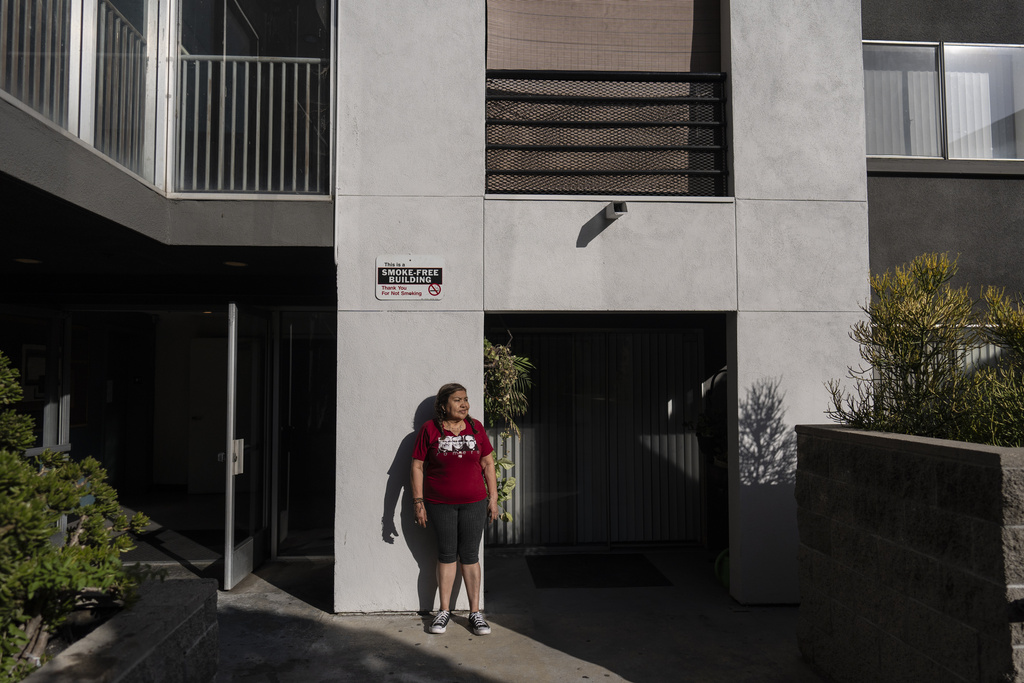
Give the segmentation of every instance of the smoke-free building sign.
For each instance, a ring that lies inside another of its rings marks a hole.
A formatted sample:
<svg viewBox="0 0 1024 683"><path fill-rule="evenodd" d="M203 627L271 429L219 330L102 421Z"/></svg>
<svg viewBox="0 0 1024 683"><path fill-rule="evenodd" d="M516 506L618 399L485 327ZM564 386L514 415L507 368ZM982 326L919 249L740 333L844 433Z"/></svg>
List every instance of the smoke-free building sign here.
<svg viewBox="0 0 1024 683"><path fill-rule="evenodd" d="M376 299L381 300L404 299L402 300L439 300L443 298L443 257L427 255L383 255L376 258Z"/></svg>

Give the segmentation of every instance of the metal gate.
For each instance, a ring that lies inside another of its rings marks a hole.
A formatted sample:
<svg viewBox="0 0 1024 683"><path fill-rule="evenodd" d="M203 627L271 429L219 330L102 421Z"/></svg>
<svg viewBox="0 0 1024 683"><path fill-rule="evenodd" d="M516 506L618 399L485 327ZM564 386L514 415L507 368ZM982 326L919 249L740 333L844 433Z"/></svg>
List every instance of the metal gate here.
<svg viewBox="0 0 1024 683"><path fill-rule="evenodd" d="M507 452L516 465L512 473L519 482L507 506L515 521L493 525L488 533L488 545L571 545L699 541L701 525L700 478L697 443L692 429L699 402L699 371L702 355L700 331L658 331L634 332L608 331L586 332L515 333L515 352L528 357L536 365L528 415L521 421L522 437L503 440L491 432L497 450Z"/></svg>

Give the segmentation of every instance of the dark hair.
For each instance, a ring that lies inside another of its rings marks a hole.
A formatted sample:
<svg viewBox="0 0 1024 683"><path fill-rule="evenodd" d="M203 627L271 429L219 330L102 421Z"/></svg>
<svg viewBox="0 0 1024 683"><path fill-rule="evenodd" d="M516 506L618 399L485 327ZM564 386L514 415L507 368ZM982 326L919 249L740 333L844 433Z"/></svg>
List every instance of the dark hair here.
<svg viewBox="0 0 1024 683"><path fill-rule="evenodd" d="M446 409L448 400L452 394L458 391L467 391L463 385L456 383L449 383L442 386L438 391L435 398L434 409L434 416L433 420L439 432L443 433L443 427L442 423L447 413ZM474 425L473 418L467 414L468 421L473 434L477 431Z"/></svg>

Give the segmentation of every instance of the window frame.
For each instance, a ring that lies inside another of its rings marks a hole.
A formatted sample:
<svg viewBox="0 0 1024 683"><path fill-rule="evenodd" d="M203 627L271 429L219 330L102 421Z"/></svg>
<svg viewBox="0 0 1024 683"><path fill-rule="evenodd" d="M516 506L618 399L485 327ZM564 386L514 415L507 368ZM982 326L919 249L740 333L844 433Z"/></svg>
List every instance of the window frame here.
<svg viewBox="0 0 1024 683"><path fill-rule="evenodd" d="M1024 175L1024 159L949 157L948 111L947 107L945 47L1007 48L1024 49L1024 44L974 43L947 41L918 41L862 40L862 56L864 47L868 45L931 47L937 49L938 83L938 122L941 157L890 154L866 154L867 170L871 172L1000 175ZM867 127L865 96L865 133Z"/></svg>
<svg viewBox="0 0 1024 683"><path fill-rule="evenodd" d="M934 48L936 52L938 110L938 156L911 155L901 154L867 154L867 158L892 159L911 159L944 160L948 159L945 108L945 91L943 53L943 43L935 41L924 42L916 41L887 41L863 40L862 45L862 58L863 56L863 47L867 45L879 45L899 47L911 47ZM867 129L867 122L865 118L865 132ZM866 92L865 94L865 114L866 112Z"/></svg>

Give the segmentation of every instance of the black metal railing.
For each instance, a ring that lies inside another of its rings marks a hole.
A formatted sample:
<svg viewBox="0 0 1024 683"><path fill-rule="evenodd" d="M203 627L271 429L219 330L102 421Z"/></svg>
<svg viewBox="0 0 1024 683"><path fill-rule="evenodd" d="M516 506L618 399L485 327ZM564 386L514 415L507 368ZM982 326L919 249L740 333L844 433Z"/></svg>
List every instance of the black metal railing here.
<svg viewBox="0 0 1024 683"><path fill-rule="evenodd" d="M597 194L691 196L726 196L727 188L724 74L605 72L491 71L487 75L486 130L487 193L524 194Z"/></svg>

